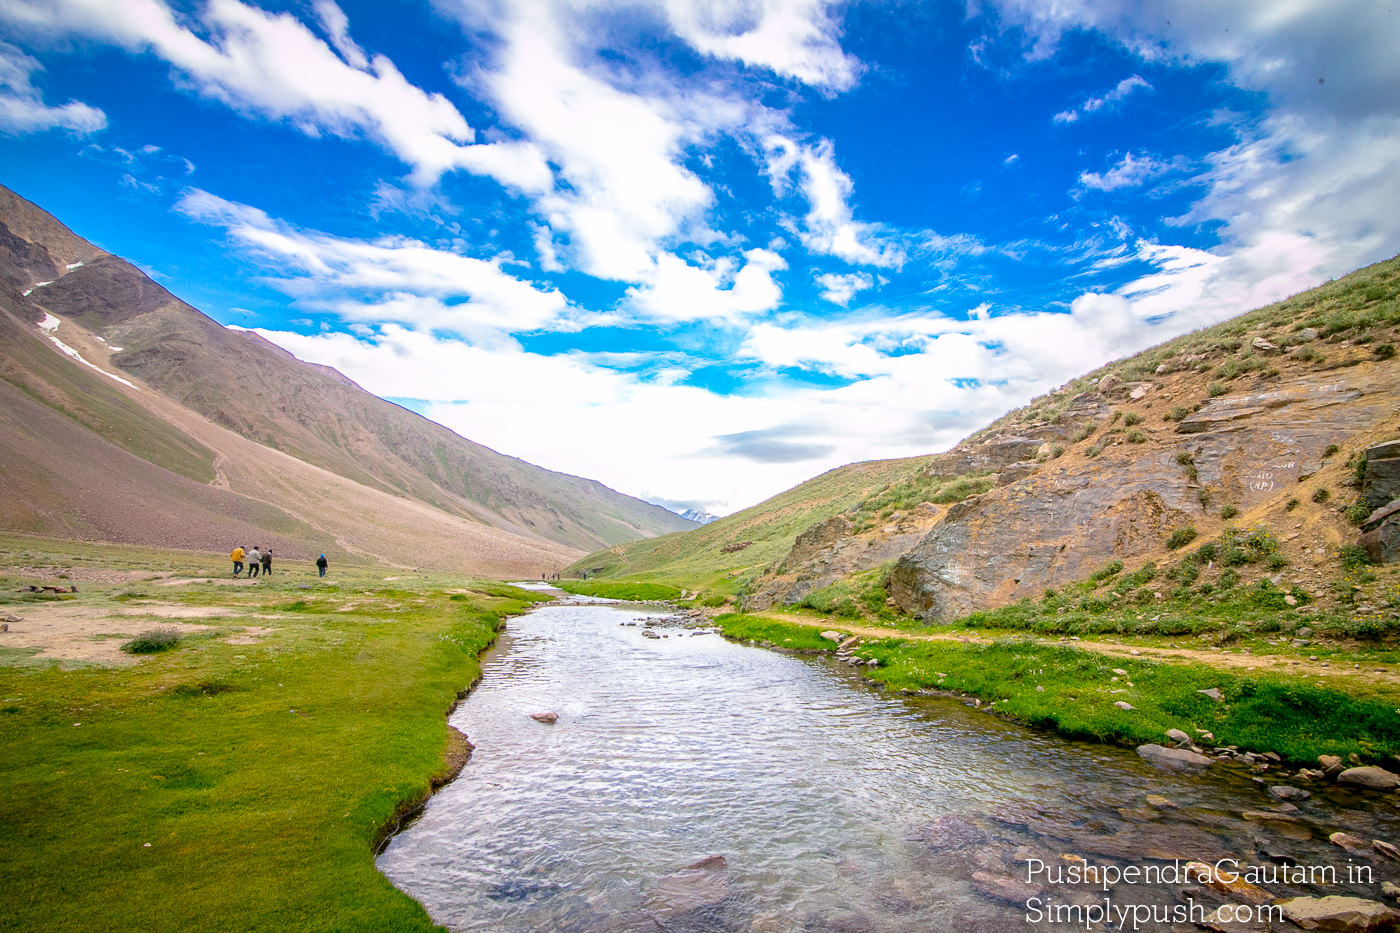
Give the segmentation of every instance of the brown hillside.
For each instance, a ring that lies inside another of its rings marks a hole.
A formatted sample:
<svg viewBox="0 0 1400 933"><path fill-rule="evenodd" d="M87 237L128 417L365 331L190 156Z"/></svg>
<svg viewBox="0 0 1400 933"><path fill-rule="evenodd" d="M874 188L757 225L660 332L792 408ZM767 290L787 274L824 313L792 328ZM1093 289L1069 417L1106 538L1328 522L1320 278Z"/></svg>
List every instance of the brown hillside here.
<svg viewBox="0 0 1400 933"><path fill-rule="evenodd" d="M548 553L601 546L695 526L665 509L619 494L593 481L544 470L470 442L443 427L366 392L332 369L303 363L255 334L226 329L175 297L125 261L92 248L43 211L0 188L0 274L13 289L6 306L21 326L31 326L47 313L58 318L64 335L89 334L86 358L127 379L154 390L243 437L390 497L421 502L449 515L533 539ZM74 364L46 347L43 354L16 351L5 364L4 377L125 450L193 479L213 478L213 452L192 446L188 433L144 421L138 431L122 424L139 395L99 376L102 412L72 388ZM0 331L8 347L17 346L10 331Z"/></svg>

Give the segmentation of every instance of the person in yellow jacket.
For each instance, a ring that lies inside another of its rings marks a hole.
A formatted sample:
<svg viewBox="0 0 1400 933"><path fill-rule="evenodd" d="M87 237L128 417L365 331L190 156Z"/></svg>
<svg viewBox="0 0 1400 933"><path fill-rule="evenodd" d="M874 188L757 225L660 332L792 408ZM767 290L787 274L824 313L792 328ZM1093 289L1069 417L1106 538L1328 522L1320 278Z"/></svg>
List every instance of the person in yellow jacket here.
<svg viewBox="0 0 1400 933"><path fill-rule="evenodd" d="M238 577L244 566L245 550L241 545L234 548L230 555L233 565L233 576Z"/></svg>

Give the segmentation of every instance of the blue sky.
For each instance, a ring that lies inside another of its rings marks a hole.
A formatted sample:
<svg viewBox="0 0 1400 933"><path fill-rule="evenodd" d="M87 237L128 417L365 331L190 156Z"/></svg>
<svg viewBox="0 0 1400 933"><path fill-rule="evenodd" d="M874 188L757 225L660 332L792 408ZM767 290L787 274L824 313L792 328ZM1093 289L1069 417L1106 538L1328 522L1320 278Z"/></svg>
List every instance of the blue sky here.
<svg viewBox="0 0 1400 933"><path fill-rule="evenodd" d="M503 452L673 506L732 512L843 462L944 450L984 422L1097 365L1400 251L1400 58L1387 46L1400 29L1394 10L1371 2L1221 4L1003 0L939 3L796 0L442 0L421 4L128 0L11 0L0 8L0 179L105 248L126 257L223 324L246 328Z"/></svg>

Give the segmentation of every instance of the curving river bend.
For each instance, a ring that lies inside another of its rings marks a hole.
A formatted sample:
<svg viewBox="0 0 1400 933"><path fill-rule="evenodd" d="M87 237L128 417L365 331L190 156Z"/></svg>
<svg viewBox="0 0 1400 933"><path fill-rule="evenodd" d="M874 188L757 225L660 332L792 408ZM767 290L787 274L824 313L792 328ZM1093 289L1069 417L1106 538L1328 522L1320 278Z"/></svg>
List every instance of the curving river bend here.
<svg viewBox="0 0 1400 933"><path fill-rule="evenodd" d="M1284 809L1247 775L1175 776L1150 767L1130 750L1073 743L997 720L952 700L890 697L829 660L792 657L676 627L657 628L666 638L643 636L646 607L614 604L549 605L515 620L483 661L484 679L451 717L477 747L468 765L380 855L379 869L452 931L555 931L983 931L1086 928L1051 920L1051 906L1101 903L1162 909L1247 903L1245 897L1196 883L1087 885L1029 871L1039 862L1059 872L1068 853L1100 866L1171 866L1174 859L1233 860L1240 870L1291 864L1333 871L1264 885L1275 896L1345 894L1380 899L1380 881L1397 876L1382 865L1349 881L1347 855L1326 840L1335 829L1387 840L1400 830L1395 813L1336 794ZM1197 929L1191 924L1162 923L1139 911L1140 930ZM558 712L557 725L536 723L530 713ZM1031 894L1046 911L1027 922Z"/></svg>

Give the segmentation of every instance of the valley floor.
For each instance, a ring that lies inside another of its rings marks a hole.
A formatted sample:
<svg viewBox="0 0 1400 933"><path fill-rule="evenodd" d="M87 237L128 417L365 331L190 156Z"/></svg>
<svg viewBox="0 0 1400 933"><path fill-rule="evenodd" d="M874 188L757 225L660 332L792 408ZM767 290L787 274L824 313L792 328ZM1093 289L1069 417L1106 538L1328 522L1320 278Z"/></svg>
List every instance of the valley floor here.
<svg viewBox="0 0 1400 933"><path fill-rule="evenodd" d="M0 913L0 930L436 930L422 907L389 884L372 861L377 842L463 758L460 737L448 731L444 714L479 673L478 658L507 618L542 597L502 584L338 565L322 580L309 561L280 561L271 578L233 580L227 557L5 536L0 541L0 644L0 850L5 852L6 909ZM177 637L174 649L146 655L127 654L120 645L152 629Z"/></svg>

